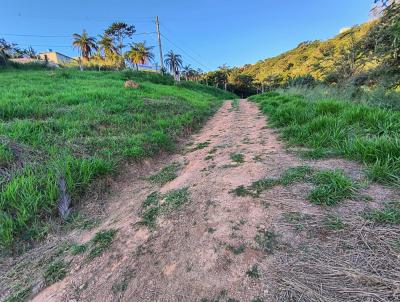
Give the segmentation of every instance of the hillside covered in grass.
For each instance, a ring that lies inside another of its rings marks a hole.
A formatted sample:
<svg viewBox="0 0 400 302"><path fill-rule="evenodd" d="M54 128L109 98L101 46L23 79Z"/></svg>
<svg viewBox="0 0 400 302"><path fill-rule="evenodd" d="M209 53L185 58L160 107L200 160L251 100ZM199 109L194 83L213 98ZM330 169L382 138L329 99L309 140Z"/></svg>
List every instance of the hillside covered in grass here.
<svg viewBox="0 0 400 302"><path fill-rule="evenodd" d="M192 83L175 84L171 77L157 74L125 72L98 72L70 70L20 70L8 69L0 72L0 246L9 246L19 240L28 241L43 237L48 230L48 221L68 213L70 206L65 209L57 209L60 204L67 204L70 196L72 206L79 204L80 196L92 181L98 177L115 171L121 161L127 159L136 160L155 155L161 150L170 151L174 149L174 142L179 136L186 135L199 126L219 107L222 99L230 99L232 95L221 90ZM139 89L129 89L124 87L124 81L129 79L139 83ZM60 202L62 196L65 202Z"/></svg>
<svg viewBox="0 0 400 302"><path fill-rule="evenodd" d="M275 57L266 59L253 64L246 65L242 70L242 74L247 74L253 76L256 81L262 82L268 79L277 78L278 82L299 76L312 75L315 79L324 80L324 75L334 70L334 64L340 56L343 49L348 49L353 40L357 41L366 35L375 22L368 22L350 29L339 34L333 38L325 41L315 40L317 41L308 41L300 43L297 47Z"/></svg>

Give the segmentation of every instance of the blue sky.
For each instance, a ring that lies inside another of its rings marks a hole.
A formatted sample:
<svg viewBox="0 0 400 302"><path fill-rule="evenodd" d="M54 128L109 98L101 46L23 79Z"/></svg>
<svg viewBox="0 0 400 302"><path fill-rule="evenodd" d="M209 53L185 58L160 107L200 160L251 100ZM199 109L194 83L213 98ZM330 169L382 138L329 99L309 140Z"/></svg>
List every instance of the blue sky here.
<svg viewBox="0 0 400 302"><path fill-rule="evenodd" d="M155 31L154 16L159 15L161 24L161 31L168 40L163 39L163 48L165 52L171 49L182 54L185 63L207 70L214 69L225 63L231 66L239 66L279 54L294 47L304 40L326 39L335 35L342 28L365 22L370 18L369 11L373 1L369 0L288 0L284 1L270 0L232 0L228 1L208 0L197 1L191 0L149 0L145 1L133 0L121 0L105 1L85 0L43 1L20 0L3 2L0 23L0 37L19 44L24 47L31 45L40 52L49 48L71 56L78 54L71 46L71 34L85 29L93 36L100 34L113 21L121 20L135 25L138 33ZM135 41L146 40L148 44L156 46L156 36L152 34L134 36ZM17 35L37 35L58 37L15 36Z"/></svg>

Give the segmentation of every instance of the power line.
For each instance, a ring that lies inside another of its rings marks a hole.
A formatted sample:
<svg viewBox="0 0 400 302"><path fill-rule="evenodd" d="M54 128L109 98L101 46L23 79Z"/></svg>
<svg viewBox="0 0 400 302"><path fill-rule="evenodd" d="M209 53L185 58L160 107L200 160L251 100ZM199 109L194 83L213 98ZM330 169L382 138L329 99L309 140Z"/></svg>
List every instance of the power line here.
<svg viewBox="0 0 400 302"><path fill-rule="evenodd" d="M173 30L170 30L167 26L166 27L164 23L160 23L161 26L170 33L172 34L170 35L174 35L172 31ZM191 49L189 50L200 59L202 59L202 57L196 52ZM182 45L183 43L180 43L180 41L178 41L180 45L181 44Z"/></svg>
<svg viewBox="0 0 400 302"><path fill-rule="evenodd" d="M5 36L10 36L27 37L31 37L50 38L72 38L72 34L70 35L45 35L27 34L16 34L4 33L0 33L0 35ZM144 35L156 34L158 32L143 32L141 33L137 33L133 34L133 36Z"/></svg>
<svg viewBox="0 0 400 302"><path fill-rule="evenodd" d="M163 34L161 34L161 36L174 46L179 49L189 57L195 62L200 65L208 69L212 69L208 66L207 66L200 62L190 54L182 48L173 42Z"/></svg>

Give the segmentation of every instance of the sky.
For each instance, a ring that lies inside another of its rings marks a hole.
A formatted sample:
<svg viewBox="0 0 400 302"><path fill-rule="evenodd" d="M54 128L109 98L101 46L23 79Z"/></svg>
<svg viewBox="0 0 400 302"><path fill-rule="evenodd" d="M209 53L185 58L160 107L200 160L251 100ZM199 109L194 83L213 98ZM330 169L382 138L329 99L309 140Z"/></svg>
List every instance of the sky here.
<svg viewBox="0 0 400 302"><path fill-rule="evenodd" d="M290 0L283 1L273 0L197 0L114 0L110 1L88 0L40 1L20 0L18 1L4 1L0 14L0 37L24 47L31 45L38 51L52 49L70 56L76 56L78 52L71 47L73 33L81 33L85 28L91 36L97 36L114 21L121 21L135 25L138 35L133 37L133 41L146 41L148 45L157 46L157 37L154 33L156 29L154 20L156 16L160 18L163 52L171 50L182 55L184 63L205 71L212 70L223 64L230 66L240 66L277 55L295 47L302 41L327 39L337 34L341 28L348 27L368 21L371 17L369 13L373 0ZM154 47L155 60L159 61L158 48Z"/></svg>

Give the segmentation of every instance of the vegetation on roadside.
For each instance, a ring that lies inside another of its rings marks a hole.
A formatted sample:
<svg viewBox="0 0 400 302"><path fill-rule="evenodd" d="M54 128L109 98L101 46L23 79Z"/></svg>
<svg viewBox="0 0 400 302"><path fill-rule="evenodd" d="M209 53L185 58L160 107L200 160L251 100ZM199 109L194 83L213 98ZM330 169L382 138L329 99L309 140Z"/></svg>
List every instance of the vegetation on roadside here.
<svg viewBox="0 0 400 302"><path fill-rule="evenodd" d="M386 202L383 209L375 209L368 211L366 211L363 215L365 219L379 223L395 224L399 225L400 223L400 201L395 201L397 202Z"/></svg>
<svg viewBox="0 0 400 302"><path fill-rule="evenodd" d="M43 237L49 230L47 222L58 215L57 207L60 199L60 183L65 180L67 193L71 199L71 206L78 204L81 195L90 184L97 178L115 171L121 161L126 159L137 160L156 155L160 150L173 151L176 138L189 133L200 126L218 107L221 99L234 98L230 94L214 88L198 85L194 83L175 85L171 77L156 74L127 71L123 72L81 72L74 70L45 70L5 70L0 73L0 166L0 243L2 247L8 246L20 239L27 241ZM128 79L136 81L141 85L138 89L125 89L123 83Z"/></svg>
<svg viewBox="0 0 400 302"><path fill-rule="evenodd" d="M399 163L400 153L400 114L394 111L373 107L363 104L356 104L344 101L330 100L310 101L301 96L286 95L273 92L252 97L251 100L257 102L264 113L268 114L271 125L281 129L282 136L289 144L302 146L319 150L325 150L346 158L356 160L365 164L368 170L368 174L372 180L396 185L400 185L400 167Z"/></svg>
<svg viewBox="0 0 400 302"><path fill-rule="evenodd" d="M309 193L308 198L312 203L320 205L334 205L347 198L351 198L354 194L355 190L355 186L352 180L348 177L340 170L327 170L315 171L307 166L300 166L287 169L279 178L268 178L257 180L247 187L242 185L232 190L231 192L238 196L247 196L258 197L263 191L268 190L278 185L287 186L294 183L301 182L309 182L314 184L315 188Z"/></svg>

